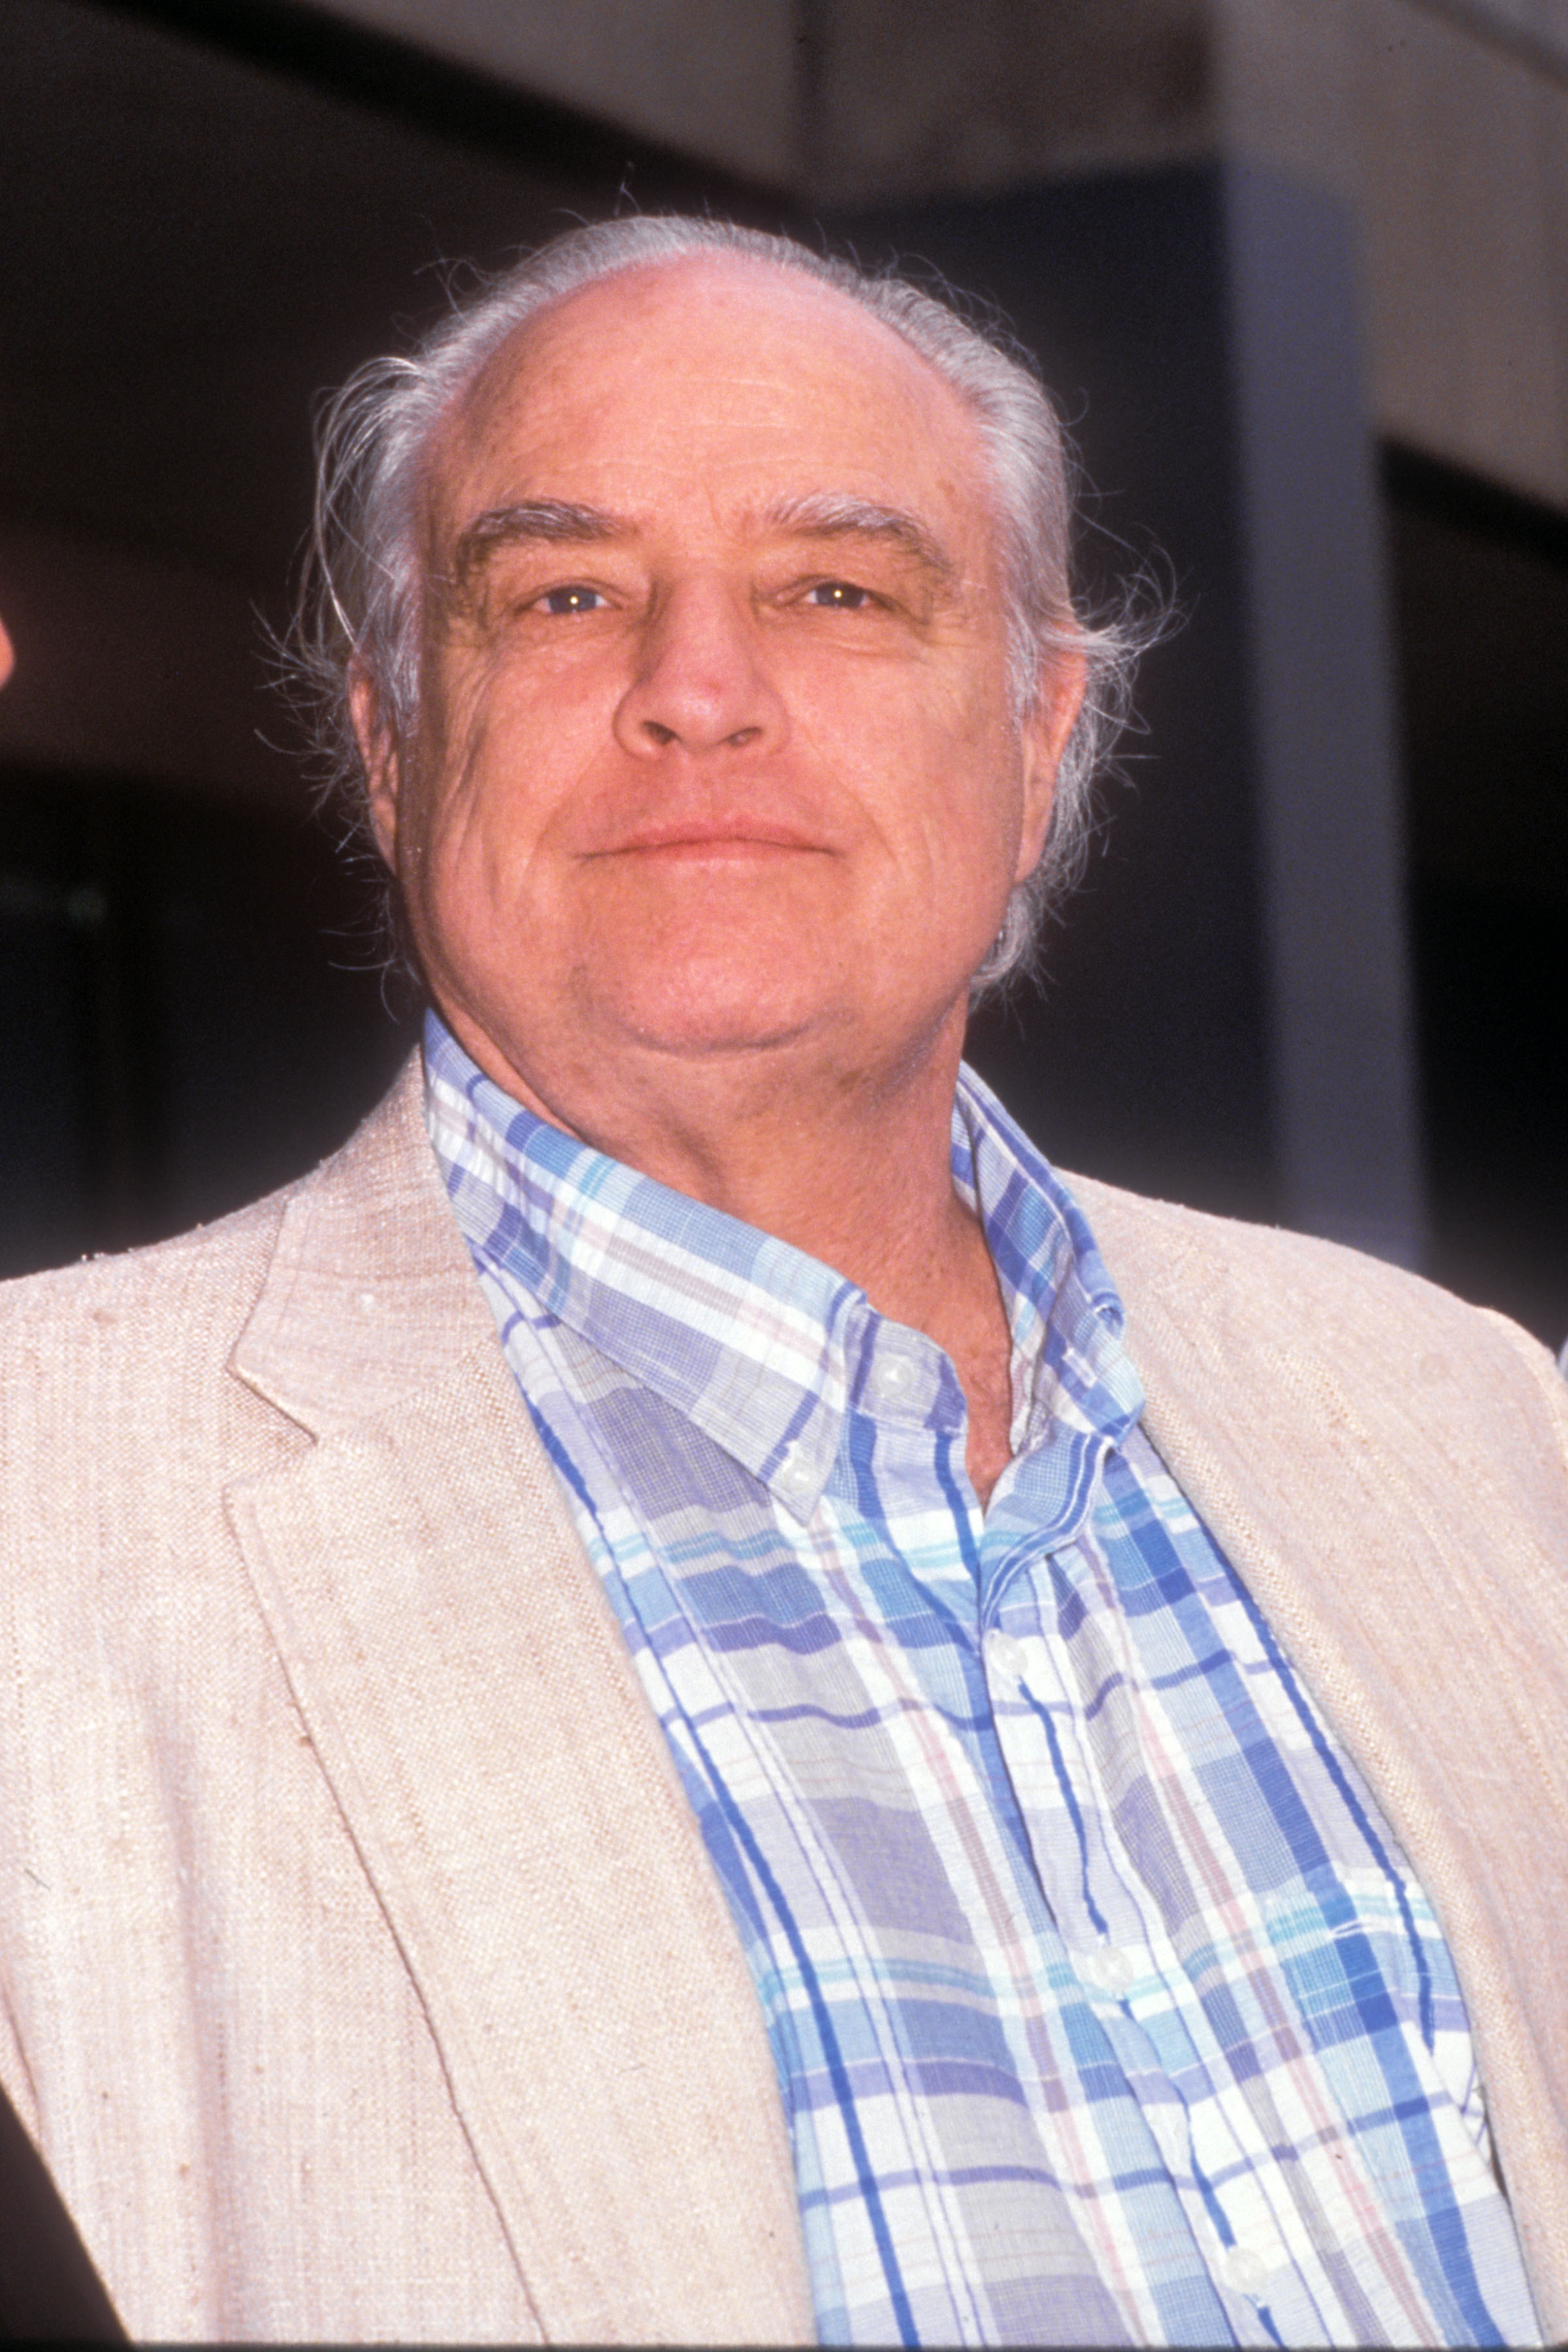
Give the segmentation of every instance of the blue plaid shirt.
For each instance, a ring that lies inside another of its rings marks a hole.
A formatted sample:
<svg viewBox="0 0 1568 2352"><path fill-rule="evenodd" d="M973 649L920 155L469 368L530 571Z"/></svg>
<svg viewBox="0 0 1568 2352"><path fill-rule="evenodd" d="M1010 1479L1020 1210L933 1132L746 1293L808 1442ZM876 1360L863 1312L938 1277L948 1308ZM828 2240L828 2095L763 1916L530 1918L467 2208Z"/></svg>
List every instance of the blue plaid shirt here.
<svg viewBox="0 0 1568 2352"><path fill-rule="evenodd" d="M662 1725L747 1952L779 2074L821 2338L837 2343L1427 2345L1540 2341L1510 2216L1493 2174L1467 2021L1444 1937L1376 1808L1226 1561L1144 1437L1119 1300L1077 1206L983 1086L964 1074L952 1130L953 1183L982 1217L1013 1330L1014 1457L983 1513L965 1472L966 1404L949 1360L823 1264L597 1154L518 1108L430 1021L426 1117L453 1202L512 1365Z"/></svg>

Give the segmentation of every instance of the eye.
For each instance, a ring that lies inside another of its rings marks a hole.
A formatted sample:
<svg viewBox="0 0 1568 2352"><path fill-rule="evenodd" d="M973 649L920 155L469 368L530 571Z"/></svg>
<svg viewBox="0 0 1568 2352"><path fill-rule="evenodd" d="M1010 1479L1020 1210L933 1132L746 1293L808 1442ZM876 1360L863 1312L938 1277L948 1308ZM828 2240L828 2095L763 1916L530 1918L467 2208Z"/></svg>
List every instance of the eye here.
<svg viewBox="0 0 1568 2352"><path fill-rule="evenodd" d="M869 592L853 583L837 580L816 583L808 592L806 601L816 608L851 612L863 610L873 602Z"/></svg>
<svg viewBox="0 0 1568 2352"><path fill-rule="evenodd" d="M600 609L606 602L600 591L577 583L573 583L553 588L544 593L538 601L539 607L552 616L566 616L589 613Z"/></svg>

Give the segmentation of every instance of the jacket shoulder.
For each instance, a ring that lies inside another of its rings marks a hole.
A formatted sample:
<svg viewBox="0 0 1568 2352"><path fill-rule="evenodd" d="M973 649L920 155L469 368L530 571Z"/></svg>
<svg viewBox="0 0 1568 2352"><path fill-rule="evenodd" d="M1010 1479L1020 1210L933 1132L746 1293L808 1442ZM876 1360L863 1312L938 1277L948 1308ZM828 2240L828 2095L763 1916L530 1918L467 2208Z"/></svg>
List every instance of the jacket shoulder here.
<svg viewBox="0 0 1568 2352"><path fill-rule="evenodd" d="M1319 1362L1341 1389L1442 1395L1475 1426L1499 1414L1516 1423L1521 1413L1560 1457L1568 1448L1568 1390L1549 1350L1532 1335L1494 1310L1478 1307L1414 1272L1321 1237L1235 1220L1138 1194L1073 1174L1063 1179L1082 1207L1128 1309L1130 1339L1136 1356L1140 1327L1184 1325L1215 1349L1232 1338L1302 1365Z"/></svg>
<svg viewBox="0 0 1568 2352"><path fill-rule="evenodd" d="M287 1192L160 1244L89 1260L0 1286L0 1551L10 1577L40 1571L54 1591L71 1559L161 1558L169 1548L210 1551L213 1538L204 1518L225 1478L265 1467L275 1458L281 1433L267 1425L276 1420L228 1372L234 1349L263 1289L287 1201ZM199 1539L186 1526L203 1518Z"/></svg>
<svg viewBox="0 0 1568 2352"><path fill-rule="evenodd" d="M0 1344L12 1349L31 1334L84 1329L198 1312L207 1297L243 1317L246 1293L252 1302L289 1200L298 1186L290 1185L225 1217L153 1244L89 1257L69 1265L0 1282Z"/></svg>

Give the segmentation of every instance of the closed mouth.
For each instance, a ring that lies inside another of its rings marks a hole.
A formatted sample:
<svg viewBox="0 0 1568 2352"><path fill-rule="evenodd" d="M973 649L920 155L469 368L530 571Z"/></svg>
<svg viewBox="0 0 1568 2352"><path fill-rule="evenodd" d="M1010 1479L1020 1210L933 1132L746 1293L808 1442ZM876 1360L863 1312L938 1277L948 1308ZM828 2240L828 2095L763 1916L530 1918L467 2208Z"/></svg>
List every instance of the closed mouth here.
<svg viewBox="0 0 1568 2352"><path fill-rule="evenodd" d="M789 828L763 821L742 820L711 823L675 823L643 828L596 855L671 857L726 858L795 853L824 853L824 845Z"/></svg>

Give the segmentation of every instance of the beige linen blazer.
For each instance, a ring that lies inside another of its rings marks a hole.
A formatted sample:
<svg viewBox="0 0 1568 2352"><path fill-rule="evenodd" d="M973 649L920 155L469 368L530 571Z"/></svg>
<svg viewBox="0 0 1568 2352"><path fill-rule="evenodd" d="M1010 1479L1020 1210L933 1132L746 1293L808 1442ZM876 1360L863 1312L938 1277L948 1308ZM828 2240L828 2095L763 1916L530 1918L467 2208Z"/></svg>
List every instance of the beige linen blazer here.
<svg viewBox="0 0 1568 2352"><path fill-rule="evenodd" d="M412 1066L380 1112L310 1178L205 1233L6 1287L0 1462L0 2074L52 2169L130 2332L153 2338L775 2343L812 2336L788 2147L760 2013L724 1903L619 1635L520 1402L439 1182ZM1411 1278L1317 1242L1230 1225L1084 1183L1078 1187L1124 1297L1153 1441L1245 1576L1370 1781L1442 1917L1470 2004L1498 2147L1547 2329L1568 2330L1568 2011L1558 1924L1568 1913L1568 1393L1534 1342Z"/></svg>

